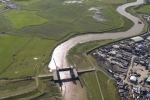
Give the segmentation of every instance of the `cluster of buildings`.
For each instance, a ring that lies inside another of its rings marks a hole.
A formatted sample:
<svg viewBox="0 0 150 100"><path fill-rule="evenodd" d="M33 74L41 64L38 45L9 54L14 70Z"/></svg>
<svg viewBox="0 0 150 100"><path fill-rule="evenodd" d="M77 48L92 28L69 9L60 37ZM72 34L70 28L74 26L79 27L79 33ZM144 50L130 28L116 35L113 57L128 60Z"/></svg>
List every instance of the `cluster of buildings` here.
<svg viewBox="0 0 150 100"><path fill-rule="evenodd" d="M5 3L10 3L12 1L10 0L0 0L0 2Z"/></svg>
<svg viewBox="0 0 150 100"><path fill-rule="evenodd" d="M96 59L100 67L101 67L107 70L116 80L116 86L118 90L121 100L149 100L150 96L150 52L150 34L146 34L142 36L138 36L128 39L124 40L105 46L103 46L97 49L93 52L92 51L92 56Z"/></svg>
<svg viewBox="0 0 150 100"><path fill-rule="evenodd" d="M7 10L14 9L18 9L18 10L22 8L21 6L17 4L13 4L11 0L0 0L0 3L3 3L8 4L3 8Z"/></svg>

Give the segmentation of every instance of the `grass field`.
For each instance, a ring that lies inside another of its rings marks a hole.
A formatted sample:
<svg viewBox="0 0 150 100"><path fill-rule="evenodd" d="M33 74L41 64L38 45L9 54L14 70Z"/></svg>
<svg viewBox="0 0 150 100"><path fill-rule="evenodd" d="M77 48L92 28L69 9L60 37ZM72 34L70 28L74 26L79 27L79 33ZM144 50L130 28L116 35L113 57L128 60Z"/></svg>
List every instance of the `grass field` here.
<svg viewBox="0 0 150 100"><path fill-rule="evenodd" d="M18 53L16 56L14 56L15 61L14 62L5 72L1 74L0 78L5 78L3 77L11 78L15 78L29 76L34 76L36 73L37 69L41 62L42 61L46 58L48 54L45 53L49 50L51 50L51 47L55 42L56 41L43 39L37 37L33 37L29 43L24 46ZM8 53L3 54L3 57L0 58L6 63L3 63L4 68L6 68L6 65L10 63L12 61L10 56L7 55L12 55L16 53L16 48L17 50L19 49L22 47L23 43L20 43L26 41L27 43L27 39L29 39L29 38L25 38L18 37L19 39L16 41L19 41L20 45L16 44L18 48L18 49L16 47L15 49L15 45L9 43L8 43L10 48L13 48L7 51ZM6 46L1 50L4 50L9 49ZM3 42L7 41L5 40L1 41ZM9 38L12 38L8 36L6 36ZM12 52L13 50L14 52L14 53ZM3 70L2 68L1 71ZM20 41L18 40L20 39ZM26 39L24 40L22 39ZM3 52L5 51L1 51ZM5 56L5 60L4 58Z"/></svg>
<svg viewBox="0 0 150 100"><path fill-rule="evenodd" d="M0 29L0 33L5 32L9 30L11 30L11 28L7 22L5 21L4 17L0 16L0 24L1 22Z"/></svg>
<svg viewBox="0 0 150 100"><path fill-rule="evenodd" d="M17 36L3 35L5 36L0 36L0 46L1 44L0 53L0 61L3 63L0 63L1 69L0 67L0 72L2 72L13 60L12 58L14 54L16 54L30 38L31 37L22 37L22 38Z"/></svg>
<svg viewBox="0 0 150 100"><path fill-rule="evenodd" d="M38 2L42 0L11 0L14 2L12 3L19 4L25 6L27 6L31 4L37 3Z"/></svg>
<svg viewBox="0 0 150 100"><path fill-rule="evenodd" d="M150 14L150 5L146 5L141 7L136 11L140 13Z"/></svg>
<svg viewBox="0 0 150 100"><path fill-rule="evenodd" d="M107 40L93 41L84 43L78 44L71 49L70 50L68 54L69 55L78 54L85 53L95 48L106 44L109 43L116 41L117 41L117 39L115 40Z"/></svg>
<svg viewBox="0 0 150 100"><path fill-rule="evenodd" d="M104 2L115 4L119 4L124 3L124 0L110 0L112 1L108 0L101 0Z"/></svg>
<svg viewBox="0 0 150 100"><path fill-rule="evenodd" d="M46 23L39 26L29 26L22 28L18 30L14 30L11 32L8 33L11 34L15 35L28 36L36 36L34 35L39 36L45 38L53 39L57 40L61 40L60 39L73 31L75 30L69 25L58 24L54 24L49 22Z"/></svg>
<svg viewBox="0 0 150 100"><path fill-rule="evenodd" d="M74 62L77 69L80 70L91 68L93 67L89 61L84 54L76 54L71 56L73 61Z"/></svg>
<svg viewBox="0 0 150 100"><path fill-rule="evenodd" d="M26 25L20 25L17 23L15 22L20 22L20 21L21 18L18 19L19 21L12 22L11 20L15 19L13 18L8 18L12 24L18 24L13 26L15 26L22 29L12 31L8 33L12 34L26 36L33 35L37 35L46 38L59 40L63 38L71 33L78 34L78 33L95 32L99 32L108 30L116 28L121 26L119 21L115 19L118 19L118 14L108 3L99 1L93 1L85 2L83 1L82 5L80 4L75 3L73 4L65 4L64 1L48 0L44 0L43 2L37 3L33 5L30 5L24 8L26 10L20 11L24 13L22 13L21 17L28 12L24 12L24 11L28 11L29 14L30 10L38 11L37 15L38 15L49 20L50 21L46 23L41 25L36 26L27 26L29 22L31 18L29 19L27 18L28 21L27 21ZM105 21L98 21L92 18L93 17L88 15L90 14L94 14L93 12L89 10L92 7L101 7L100 11L102 12L100 16L107 20ZM6 13L11 15L11 12L8 13ZM12 13L14 15L15 15L13 11ZM33 25L35 25L34 23L33 21ZM26 26L28 27L24 27L22 26ZM34 15L33 13L31 16Z"/></svg>
<svg viewBox="0 0 150 100"><path fill-rule="evenodd" d="M118 92L117 91L115 87L115 81L113 80L109 80L109 78L101 72L98 71L97 74L101 88L101 89L103 93L104 99L107 100L119 100Z"/></svg>
<svg viewBox="0 0 150 100"><path fill-rule="evenodd" d="M9 12L5 13L5 15L13 26L14 28L19 29L26 26L35 25L39 25L44 23L48 21L47 19L40 17L36 15L37 11L32 11L22 10L20 11L16 10L12 10Z"/></svg>
<svg viewBox="0 0 150 100"><path fill-rule="evenodd" d="M82 81L86 87L86 89L88 93L87 96L88 94L88 99L91 100L102 100L102 99L98 85L95 74L94 72L88 72L90 73L86 73L82 75L81 76Z"/></svg>
<svg viewBox="0 0 150 100"><path fill-rule="evenodd" d="M56 86L58 85L52 82L48 79L43 79L45 80L40 80L41 86L43 90L43 93L37 97L32 99L33 100L63 100L61 99L62 95L61 92L58 86Z"/></svg>
<svg viewBox="0 0 150 100"><path fill-rule="evenodd" d="M30 90L34 88L35 84L35 81L33 80L25 80L23 81L0 81L0 97L3 97L13 95L19 92L20 93L22 93Z"/></svg>
<svg viewBox="0 0 150 100"><path fill-rule="evenodd" d="M2 3L0 3L0 12L4 10L4 6L8 4Z"/></svg>

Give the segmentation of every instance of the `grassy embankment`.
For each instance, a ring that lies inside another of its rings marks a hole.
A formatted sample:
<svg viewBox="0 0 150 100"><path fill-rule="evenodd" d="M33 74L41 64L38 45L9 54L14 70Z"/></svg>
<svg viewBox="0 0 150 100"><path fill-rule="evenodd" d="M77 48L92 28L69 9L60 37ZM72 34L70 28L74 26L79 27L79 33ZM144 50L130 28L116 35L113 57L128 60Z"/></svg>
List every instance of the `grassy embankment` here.
<svg viewBox="0 0 150 100"><path fill-rule="evenodd" d="M62 100L61 96L62 98L62 96L61 92L57 85L58 84L56 84L52 82L48 80L50 79L40 79L39 82L39 87L42 93L39 95L34 97L32 100Z"/></svg>
<svg viewBox="0 0 150 100"><path fill-rule="evenodd" d="M31 96L31 94L26 94L26 95L23 96L24 93L27 93L27 91L30 93L31 91L35 91L36 87L34 86L35 82L34 80L24 80L20 81L0 81L0 89L1 87L0 94L0 98L9 97L9 96L11 97L3 100L8 100L6 99L11 100L15 100L13 99L18 98L16 97L14 98L14 94L18 94L18 96L21 95L19 96L24 97Z"/></svg>
<svg viewBox="0 0 150 100"><path fill-rule="evenodd" d="M138 9L137 8L137 12L141 13L150 14L150 5L147 5L143 6Z"/></svg>

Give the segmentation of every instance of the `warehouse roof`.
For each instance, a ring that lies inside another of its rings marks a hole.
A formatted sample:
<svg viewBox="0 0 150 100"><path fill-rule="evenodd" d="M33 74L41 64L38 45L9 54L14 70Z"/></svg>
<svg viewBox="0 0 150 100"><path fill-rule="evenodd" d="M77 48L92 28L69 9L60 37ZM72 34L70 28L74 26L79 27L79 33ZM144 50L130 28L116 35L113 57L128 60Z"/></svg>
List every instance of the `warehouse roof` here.
<svg viewBox="0 0 150 100"><path fill-rule="evenodd" d="M130 39L133 40L135 42L139 42L144 40L142 37L138 36L134 37Z"/></svg>

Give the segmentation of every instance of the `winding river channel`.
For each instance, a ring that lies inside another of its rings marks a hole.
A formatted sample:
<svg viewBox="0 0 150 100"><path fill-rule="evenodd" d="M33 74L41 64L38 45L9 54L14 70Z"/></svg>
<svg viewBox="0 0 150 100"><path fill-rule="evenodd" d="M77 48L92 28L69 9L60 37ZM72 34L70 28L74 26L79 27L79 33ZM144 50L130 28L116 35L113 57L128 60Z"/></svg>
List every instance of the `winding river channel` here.
<svg viewBox="0 0 150 100"><path fill-rule="evenodd" d="M138 5L144 3L144 0L137 0L136 2L125 4L118 7L117 10L120 14L126 17L132 21L134 22L134 26L130 29L127 31L123 32L111 33L89 34L81 35L71 38L68 40L62 43L55 48L53 52L51 60L49 64L49 68L52 70L56 68L55 64L56 61L57 66L61 68L69 67L68 66L66 58L67 52L73 47L79 43L83 43L91 41L99 40L110 39L114 39L123 38L136 35L142 32L143 28L144 28L144 24L138 24L138 21L140 21L140 19L134 16L133 16L125 11L126 8L132 6ZM84 89L80 91L80 87L79 85L75 85L71 82L65 82L62 87L63 95L65 100L86 100L86 97L78 96L86 94ZM60 74L61 76L61 78L68 78L70 77L68 73L66 72L64 72ZM53 59L55 59L55 63L54 60Z"/></svg>

